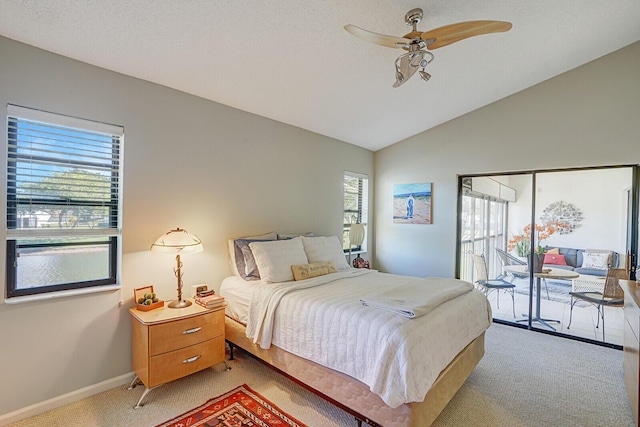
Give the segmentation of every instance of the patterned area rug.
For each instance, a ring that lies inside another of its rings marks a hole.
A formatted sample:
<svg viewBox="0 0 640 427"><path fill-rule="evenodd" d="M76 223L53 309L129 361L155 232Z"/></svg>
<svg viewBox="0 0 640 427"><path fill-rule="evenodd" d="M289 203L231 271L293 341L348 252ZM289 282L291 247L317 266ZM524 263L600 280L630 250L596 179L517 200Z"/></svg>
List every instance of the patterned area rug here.
<svg viewBox="0 0 640 427"><path fill-rule="evenodd" d="M215 426L234 427L245 427L249 426L264 427L308 427L284 412L260 395L252 390L245 384L236 388L216 398L211 399L204 404L156 427L171 427L200 426L211 427Z"/></svg>
<svg viewBox="0 0 640 427"><path fill-rule="evenodd" d="M570 293L572 288L570 281L555 281L547 278L547 285L549 297L548 298L549 300L570 305L571 299ZM529 291L528 284L523 282L518 282L518 285L514 291L518 294L528 295ZM547 300L547 291L543 282L541 285L541 296L543 300ZM577 307L589 307L591 304L581 301L577 301L575 305Z"/></svg>

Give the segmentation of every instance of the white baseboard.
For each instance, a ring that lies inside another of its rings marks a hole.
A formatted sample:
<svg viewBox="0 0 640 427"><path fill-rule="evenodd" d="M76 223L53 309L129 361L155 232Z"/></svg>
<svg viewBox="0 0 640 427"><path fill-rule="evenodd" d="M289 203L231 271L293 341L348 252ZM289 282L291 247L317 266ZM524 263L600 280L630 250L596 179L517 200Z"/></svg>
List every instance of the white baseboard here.
<svg viewBox="0 0 640 427"><path fill-rule="evenodd" d="M129 384L136 375L132 372L117 377L64 394L42 402L37 403L7 414L0 415L0 426L6 426L10 424L74 402L125 384Z"/></svg>

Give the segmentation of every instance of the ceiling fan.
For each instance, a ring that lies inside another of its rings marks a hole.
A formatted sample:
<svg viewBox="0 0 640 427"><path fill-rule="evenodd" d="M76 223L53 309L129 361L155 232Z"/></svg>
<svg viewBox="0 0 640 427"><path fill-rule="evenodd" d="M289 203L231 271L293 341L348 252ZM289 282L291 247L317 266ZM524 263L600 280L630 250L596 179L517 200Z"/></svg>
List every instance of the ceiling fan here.
<svg viewBox="0 0 640 427"><path fill-rule="evenodd" d="M470 37L491 33L510 31L513 25L509 22L486 20L461 22L448 25L435 29L423 32L417 30L417 24L421 22L423 15L422 9L416 7L405 14L405 23L412 27L412 31L401 37L381 34L369 31L350 24L344 26L345 30L364 41L392 48L401 48L407 51L395 60L396 80L392 87L399 87L417 72L423 80L428 81L432 76L425 71L425 67L434 60L434 56L429 50L440 48Z"/></svg>

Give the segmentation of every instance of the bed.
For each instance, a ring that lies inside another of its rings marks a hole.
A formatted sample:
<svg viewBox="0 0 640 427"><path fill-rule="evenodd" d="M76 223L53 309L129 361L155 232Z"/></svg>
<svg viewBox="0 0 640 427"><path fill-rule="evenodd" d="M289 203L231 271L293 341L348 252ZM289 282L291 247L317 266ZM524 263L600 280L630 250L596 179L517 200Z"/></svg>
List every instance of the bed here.
<svg viewBox="0 0 640 427"><path fill-rule="evenodd" d="M351 268L346 263L337 237L292 237L286 241L246 239L238 244L230 243L234 274L223 281L219 292L226 298L226 339L232 347L239 347L303 386L350 413L359 421L374 426L427 426L431 424L464 382L484 354L484 332L491 324L491 309L485 297L468 283L453 279L422 279ZM248 275L251 270L259 279Z"/></svg>

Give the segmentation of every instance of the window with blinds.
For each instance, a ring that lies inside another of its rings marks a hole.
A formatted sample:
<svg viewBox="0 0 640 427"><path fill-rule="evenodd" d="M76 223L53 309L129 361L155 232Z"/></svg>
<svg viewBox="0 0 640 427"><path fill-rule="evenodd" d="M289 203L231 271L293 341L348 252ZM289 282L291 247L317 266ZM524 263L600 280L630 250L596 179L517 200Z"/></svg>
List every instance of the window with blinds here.
<svg viewBox="0 0 640 427"><path fill-rule="evenodd" d="M349 237L349 229L351 224L360 223L366 226L368 222L368 175L345 171L344 174L344 209L343 232L343 250L348 253L350 244ZM351 251L366 251L366 247L367 239L365 234L365 240L361 246L351 246Z"/></svg>
<svg viewBox="0 0 640 427"><path fill-rule="evenodd" d="M122 127L9 105L7 109L7 214L6 218L7 238L7 298L117 284L121 204L120 192L123 131Z"/></svg>

